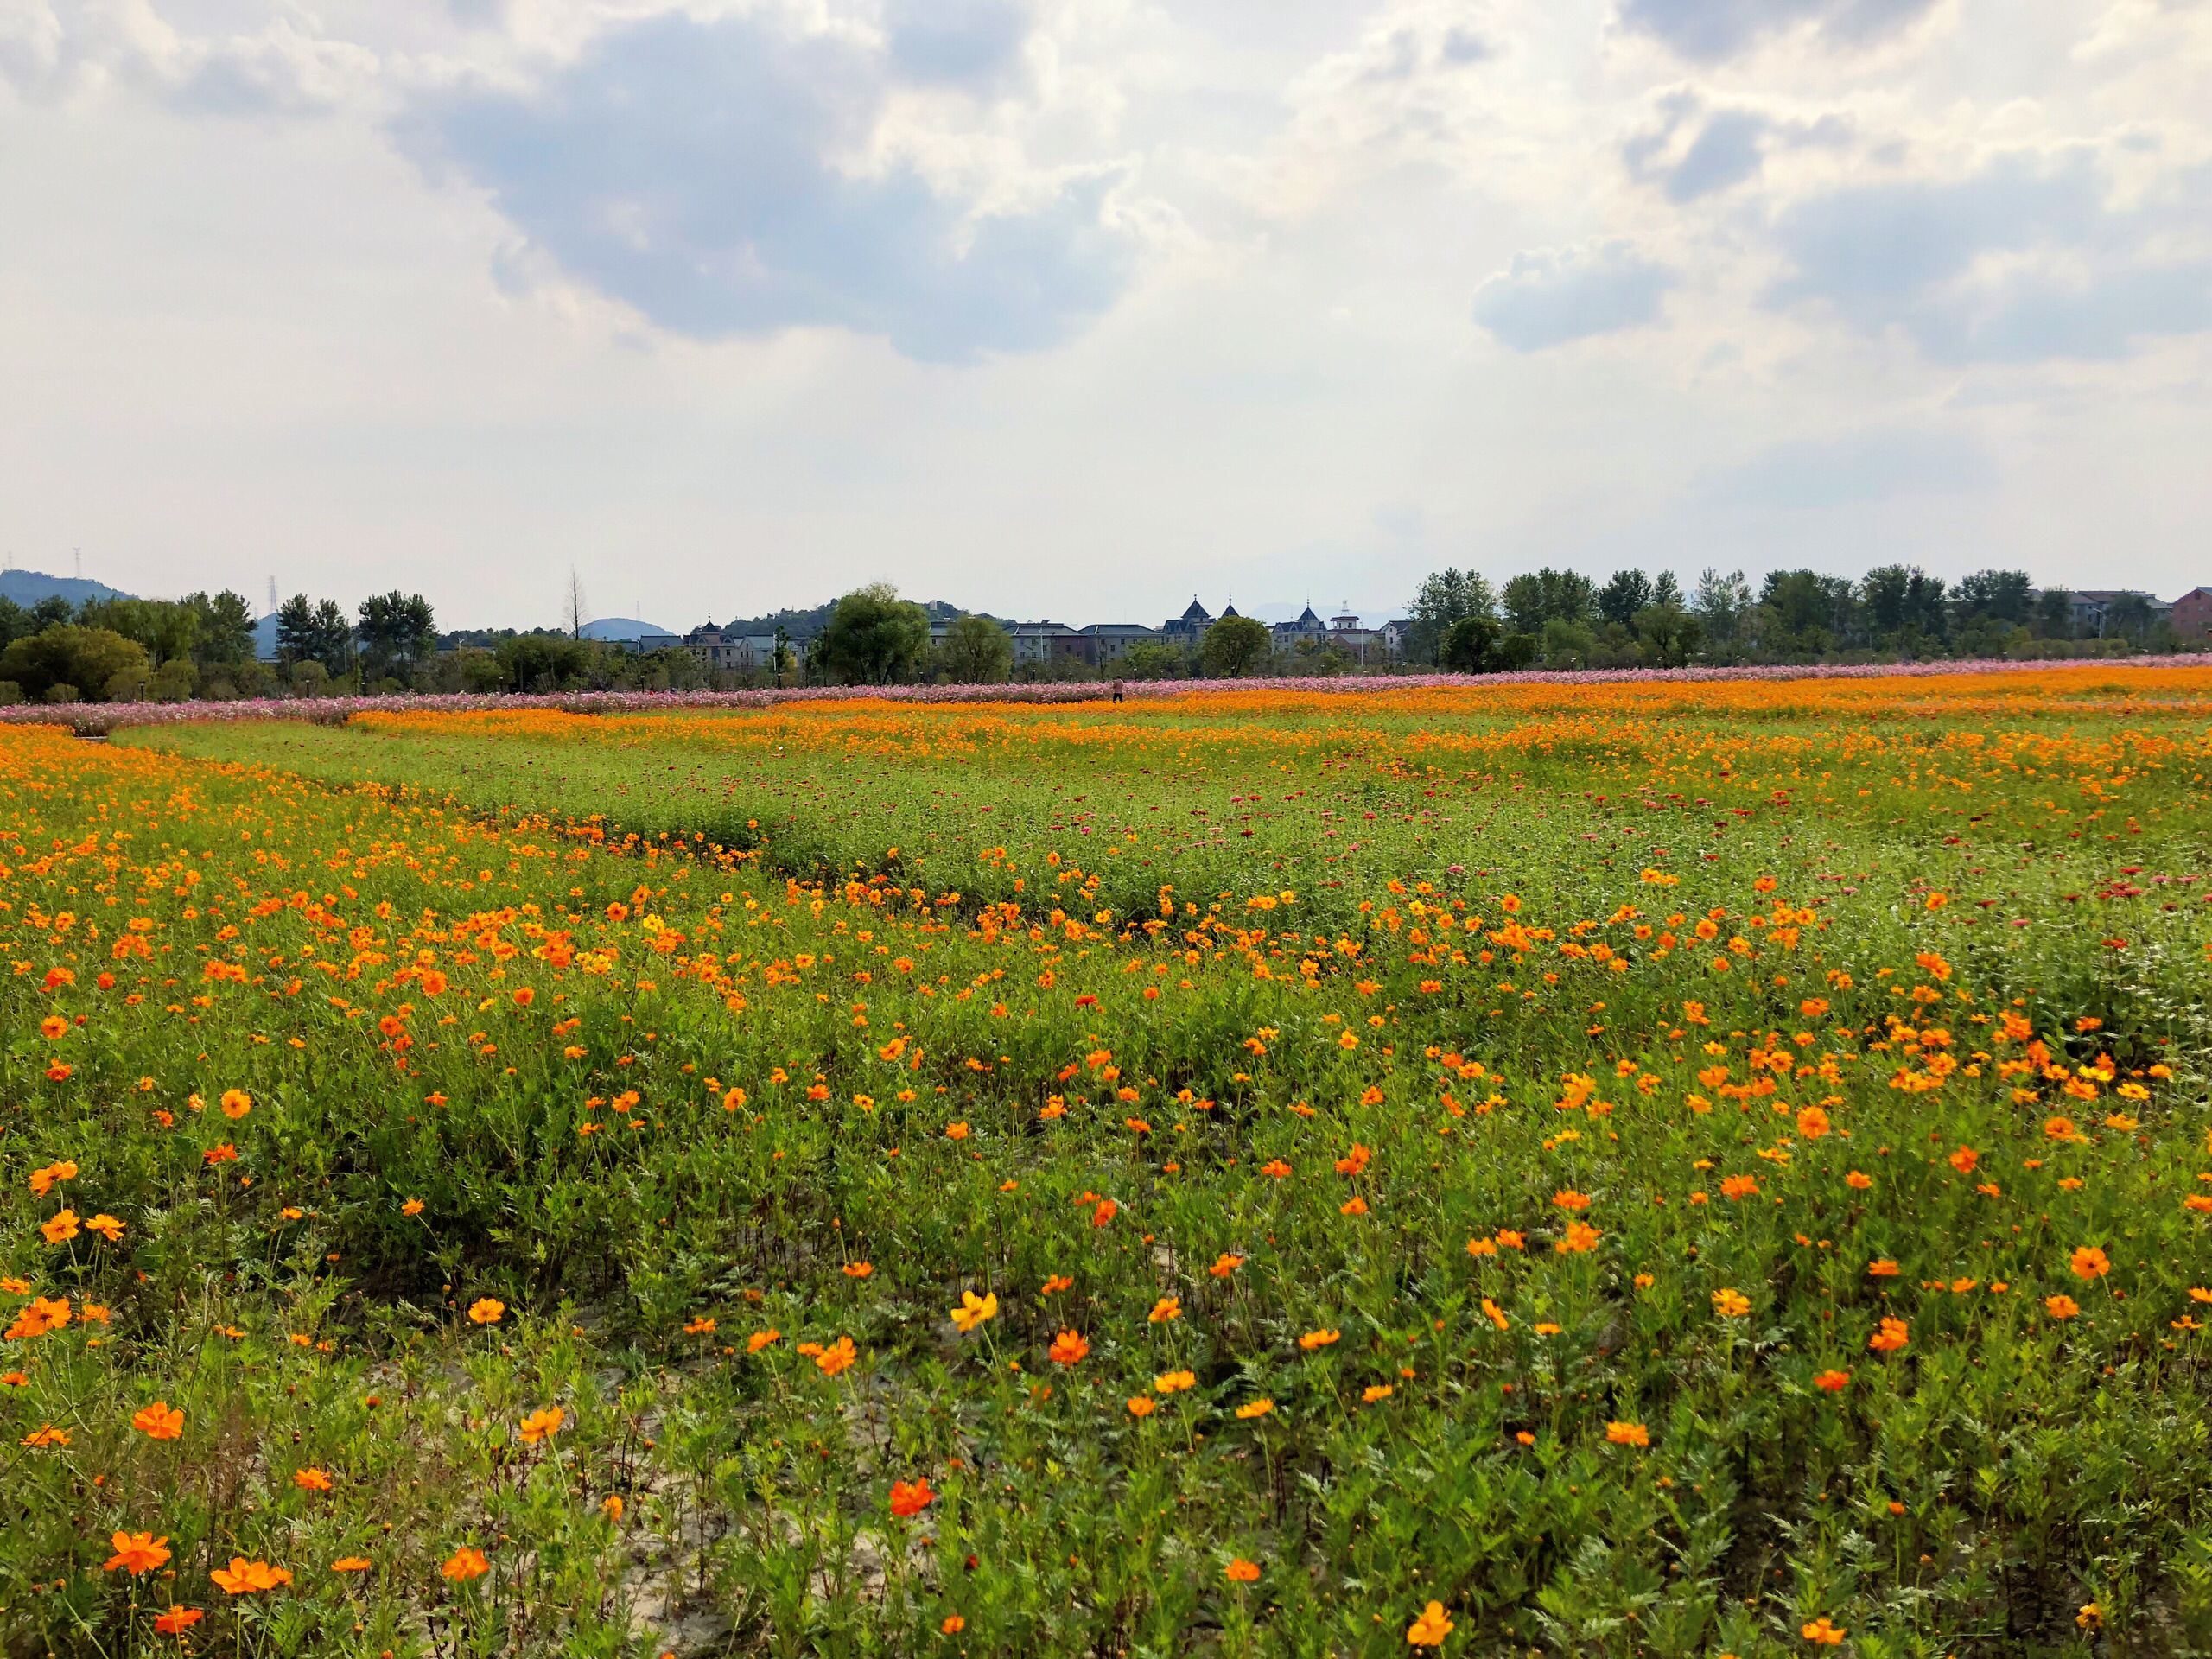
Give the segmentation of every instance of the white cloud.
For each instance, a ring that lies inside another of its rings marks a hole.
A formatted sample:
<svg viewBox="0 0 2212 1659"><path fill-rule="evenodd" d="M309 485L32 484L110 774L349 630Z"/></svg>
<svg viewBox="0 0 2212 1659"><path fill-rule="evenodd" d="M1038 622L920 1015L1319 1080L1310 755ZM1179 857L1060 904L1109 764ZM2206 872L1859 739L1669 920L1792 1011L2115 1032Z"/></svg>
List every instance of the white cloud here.
<svg viewBox="0 0 2212 1659"><path fill-rule="evenodd" d="M1621 240L1586 247L1516 253L1508 269L1487 279L1475 290L1474 319L1513 351L1528 353L1657 321L1665 293L1678 282L1678 274Z"/></svg>
<svg viewBox="0 0 2212 1659"><path fill-rule="evenodd" d="M2163 590L2197 582L2212 428L2212 5L2103 0L1274 0L1268 8L1049 0L0 0L0 186L16 258L0 263L0 443L15 458L7 551L48 565L83 545L88 571L148 592L281 575L289 591L423 586L455 620L550 620L549 571L575 563L615 609L666 621L800 601L873 576L1004 613L1149 617L1230 586L1255 600L1351 594L1363 611L1411 591L1431 563L1694 568L1802 560L2015 563L2063 576L2087 546L2126 548L2132 579Z"/></svg>

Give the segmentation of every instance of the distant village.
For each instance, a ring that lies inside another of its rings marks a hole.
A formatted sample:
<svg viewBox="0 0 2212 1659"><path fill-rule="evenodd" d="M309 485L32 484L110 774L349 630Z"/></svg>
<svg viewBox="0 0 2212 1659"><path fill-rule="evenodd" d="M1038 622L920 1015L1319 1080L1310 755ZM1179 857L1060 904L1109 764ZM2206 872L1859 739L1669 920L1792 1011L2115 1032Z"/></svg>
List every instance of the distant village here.
<svg viewBox="0 0 2212 1659"><path fill-rule="evenodd" d="M1204 637L1216 621L1239 616L1231 601L1217 618L1195 596L1185 612L1154 626L1136 623L1092 623L1078 628L1056 621L996 621L1012 640L1012 666L1018 676L1077 667L1093 673L1111 668L1135 653L1140 669L1150 666L1147 647L1158 647L1180 663L1194 658ZM1411 621L1402 617L1370 628L1356 614L1340 613L1325 620L1308 605L1296 620L1268 625L1276 651L1317 654L1332 648L1344 663L1366 667L1399 658ZM718 627L710 621L681 636L641 632L624 641L644 652L683 645L713 671L744 673L772 670L777 660L778 634ZM957 621L957 613L939 615L932 607L929 634L933 647L943 648ZM804 666L809 640L785 632L782 642L791 664Z"/></svg>
<svg viewBox="0 0 2212 1659"><path fill-rule="evenodd" d="M359 693L732 690L773 685L1027 682L1680 667L1694 664L1870 663L1952 658L2043 660L2212 650L2212 584L2164 601L2142 590L2037 588L2025 571L1989 569L1948 582L1911 566L1887 565L1853 580L1805 569L1769 571L1760 582L1708 569L1687 588L1669 571L1616 570L1605 582L1548 567L1494 584L1479 572L1448 568L1426 576L1401 613L1372 625L1347 607L1325 618L1308 603L1294 620L1267 623L1194 596L1181 613L1155 624L1003 620L939 601L918 604L875 583L809 608L696 626L680 634L632 618L591 618L572 577L559 626L441 629L426 597L394 590L347 604L300 594L257 608L233 590L144 600L88 580L15 569L0 572L0 702L253 698Z"/></svg>

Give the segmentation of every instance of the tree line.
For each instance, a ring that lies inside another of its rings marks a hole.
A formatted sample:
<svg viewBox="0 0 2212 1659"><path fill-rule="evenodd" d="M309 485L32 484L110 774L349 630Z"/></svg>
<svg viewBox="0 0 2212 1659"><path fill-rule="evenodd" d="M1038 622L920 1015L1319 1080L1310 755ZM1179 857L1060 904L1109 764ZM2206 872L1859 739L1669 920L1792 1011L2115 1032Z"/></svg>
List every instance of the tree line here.
<svg viewBox="0 0 2212 1659"><path fill-rule="evenodd" d="M1535 666L1555 669L1722 663L1809 663L1820 661L2056 656L2177 649L2171 622L2139 594L2113 601L2094 628L2079 625L2067 589L2037 589L2026 572L1990 569L1948 583L1911 565L1893 564L1875 569L1858 582L1803 569L1770 572L1755 591L1743 573L1707 569L1687 594L1671 572L1618 571L1603 585L1575 572L1542 569L1494 586L1480 573L1449 569L1427 577L1413 602L1402 656L1407 663L1476 672Z"/></svg>

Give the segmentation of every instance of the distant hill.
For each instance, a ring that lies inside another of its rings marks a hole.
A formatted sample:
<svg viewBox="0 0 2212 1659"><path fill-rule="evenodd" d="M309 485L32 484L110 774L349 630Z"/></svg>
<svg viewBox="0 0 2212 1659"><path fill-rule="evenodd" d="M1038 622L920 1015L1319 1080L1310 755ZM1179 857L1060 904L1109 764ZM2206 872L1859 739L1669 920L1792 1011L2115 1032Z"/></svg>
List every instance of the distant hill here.
<svg viewBox="0 0 2212 1659"><path fill-rule="evenodd" d="M58 596L67 599L73 605L79 605L87 600L131 597L118 590L92 579L55 576L41 572L11 569L0 573L0 596L27 608L48 597Z"/></svg>
<svg viewBox="0 0 2212 1659"><path fill-rule="evenodd" d="M603 618L585 624L581 631L583 637L594 640L629 642L658 639L673 643L677 637L671 630L638 619L626 618Z"/></svg>

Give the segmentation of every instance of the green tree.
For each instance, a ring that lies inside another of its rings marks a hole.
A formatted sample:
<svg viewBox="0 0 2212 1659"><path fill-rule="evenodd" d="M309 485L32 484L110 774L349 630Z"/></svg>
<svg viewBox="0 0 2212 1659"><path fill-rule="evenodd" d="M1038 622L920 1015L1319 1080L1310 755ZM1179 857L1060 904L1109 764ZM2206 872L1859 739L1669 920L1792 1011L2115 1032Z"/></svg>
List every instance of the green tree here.
<svg viewBox="0 0 2212 1659"><path fill-rule="evenodd" d="M879 582L855 590L838 600L827 625L815 642L810 660L846 684L889 684L911 680L929 644L929 616L922 606L900 600L892 584Z"/></svg>
<svg viewBox="0 0 2212 1659"><path fill-rule="evenodd" d="M1409 624L1403 649L1407 660L1418 664L1439 662L1446 637L1455 624L1470 617L1496 617L1497 598L1488 580L1478 573L1449 567L1426 578L1408 608Z"/></svg>
<svg viewBox="0 0 2212 1659"><path fill-rule="evenodd" d="M1652 664L1662 667L1686 667L1702 642L1702 625L1696 616L1672 600L1647 606L1633 618L1636 633Z"/></svg>
<svg viewBox="0 0 2212 1659"><path fill-rule="evenodd" d="M154 666L191 655L197 641L199 614L188 604L119 596L86 600L77 616L79 626L111 631L142 645Z"/></svg>
<svg viewBox="0 0 2212 1659"><path fill-rule="evenodd" d="M561 632L535 632L512 636L500 641L495 652L505 690L520 693L555 691L573 689L593 667L594 654L588 644Z"/></svg>
<svg viewBox="0 0 2212 1659"><path fill-rule="evenodd" d="M1243 677L1266 662L1273 649L1273 635L1267 625L1252 618L1230 615L1215 621L1204 635L1200 649L1201 659L1209 673L1225 677Z"/></svg>
<svg viewBox="0 0 2212 1659"><path fill-rule="evenodd" d="M1179 645L1164 641L1141 640L1128 647L1115 666L1124 677L1139 680L1160 680L1183 677L1189 671L1189 663L1185 651Z"/></svg>
<svg viewBox="0 0 2212 1659"><path fill-rule="evenodd" d="M1654 600L1650 583L1639 568L1616 572L1606 585L1598 592L1595 601L1598 611L1605 620L1626 626L1632 626L1634 615Z"/></svg>
<svg viewBox="0 0 2212 1659"><path fill-rule="evenodd" d="M364 600L359 607L359 633L365 675L375 679L395 675L406 679L436 650L436 633L433 609L424 596L393 591Z"/></svg>
<svg viewBox="0 0 2212 1659"><path fill-rule="evenodd" d="M1488 614L1471 614L1456 620L1446 633L1440 656L1443 665L1456 671L1474 674L1495 672L1500 665L1498 649L1503 632L1498 623Z"/></svg>
<svg viewBox="0 0 2212 1659"><path fill-rule="evenodd" d="M60 623L12 642L0 655L0 678L18 683L27 697L45 698L57 685L78 688L83 695L98 697L120 676L134 685L151 677L152 665L143 645L111 629Z"/></svg>
<svg viewBox="0 0 2212 1659"><path fill-rule="evenodd" d="M244 664L253 656L256 620L249 602L241 595L226 588L211 597L203 591L188 595L181 603L193 610L198 620L193 658L201 669Z"/></svg>
<svg viewBox="0 0 2212 1659"><path fill-rule="evenodd" d="M964 613L953 622L936 654L938 667L954 683L1000 683L1010 678L1014 659L1013 639L1002 625L988 617Z"/></svg>
<svg viewBox="0 0 2212 1659"><path fill-rule="evenodd" d="M1506 582L1501 599L1507 620L1515 632L1540 636L1546 623L1555 620L1581 625L1591 618L1595 606L1596 589L1589 579L1573 571L1557 571L1547 566L1534 573L1517 576Z"/></svg>

